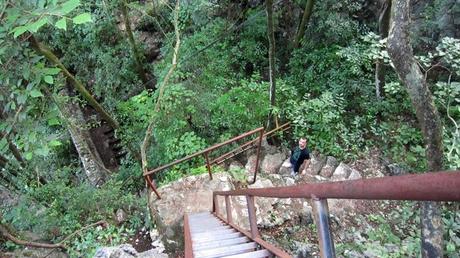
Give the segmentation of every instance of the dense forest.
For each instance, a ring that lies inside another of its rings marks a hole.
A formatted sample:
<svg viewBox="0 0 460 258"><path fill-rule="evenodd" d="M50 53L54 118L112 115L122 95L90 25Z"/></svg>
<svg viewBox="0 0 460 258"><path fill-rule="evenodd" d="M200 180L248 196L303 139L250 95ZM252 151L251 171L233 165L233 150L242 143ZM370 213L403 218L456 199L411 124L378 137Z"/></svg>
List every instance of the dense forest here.
<svg viewBox="0 0 460 258"><path fill-rule="evenodd" d="M298 137L307 136L310 149L348 161L367 156L370 151L378 151L380 158L414 173L460 169L460 2L455 0L406 0L352 1L278 0L272 1L154 0L150 1L108 0L81 1L77 0L2 0L0 4L0 190L0 254L23 248L34 240L58 245L72 257L91 257L99 246L123 244L141 228L152 228L147 205L147 189L142 174L147 170L175 160L258 127L272 128L290 121L293 132L276 143L287 146ZM460 216L458 203L436 205L428 203L419 208L442 219L444 230L438 237L445 256L457 257L460 249ZM155 175L155 181L159 187L188 175L206 173L201 158ZM414 229L412 250L391 257L408 257L421 252L420 230ZM377 240L382 243L394 241L386 230ZM120 210L127 217L120 223L116 218ZM417 210L417 219L429 223ZM419 209L408 205L404 211Z"/></svg>

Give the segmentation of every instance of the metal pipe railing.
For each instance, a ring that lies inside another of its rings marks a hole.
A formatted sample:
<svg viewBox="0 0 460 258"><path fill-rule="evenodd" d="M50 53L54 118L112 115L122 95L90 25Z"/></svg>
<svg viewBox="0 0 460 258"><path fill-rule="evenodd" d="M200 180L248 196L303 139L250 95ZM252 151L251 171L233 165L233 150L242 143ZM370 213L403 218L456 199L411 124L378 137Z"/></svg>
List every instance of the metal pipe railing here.
<svg viewBox="0 0 460 258"><path fill-rule="evenodd" d="M143 175L148 185L155 193L158 198L161 199L160 195L156 188L155 184L151 177L154 174L183 162L187 161L193 158L203 155L205 159L206 163L206 167L210 178L212 181L212 164L221 164L226 160L231 158L249 149L257 146L257 155L253 178L252 183L256 181L257 177L257 173L259 169L259 165L261 145L263 137L268 137L278 131L282 131L286 130L290 128L290 123L286 123L266 133L265 132L263 127L258 128L240 135L216 145L210 147L203 150L187 156L165 165L161 166L149 171L145 172ZM209 155L212 151L249 136L258 133L260 134L257 138L247 142L211 161L210 162Z"/></svg>
<svg viewBox="0 0 460 258"><path fill-rule="evenodd" d="M226 200L227 221L231 219L231 213L229 216L229 206L231 201L226 199L231 196L246 196L247 201L250 226L251 232L250 236L255 239L260 238L256 223L256 219L254 209L254 197L285 198L303 198L312 199L314 208L316 222L318 225L318 236L320 247L321 257L335 257L335 250L329 226L329 214L327 202L327 198L338 199L392 200L433 201L460 201L460 170L447 171L389 177L366 179L321 183L311 183L292 186L282 187L258 188L227 191L217 191L213 192L213 210L219 217L218 200L218 196L224 196ZM266 248L271 251L273 250L278 251L276 247L269 245Z"/></svg>
<svg viewBox="0 0 460 258"><path fill-rule="evenodd" d="M192 240L189 222L188 214L184 214L184 252L185 258L193 258Z"/></svg>

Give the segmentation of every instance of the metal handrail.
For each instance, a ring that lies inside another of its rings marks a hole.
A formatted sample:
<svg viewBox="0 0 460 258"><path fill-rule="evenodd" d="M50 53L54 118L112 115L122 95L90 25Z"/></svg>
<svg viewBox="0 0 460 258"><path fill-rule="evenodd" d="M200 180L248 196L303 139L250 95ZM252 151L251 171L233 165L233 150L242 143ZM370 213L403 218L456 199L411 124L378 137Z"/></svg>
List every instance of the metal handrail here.
<svg viewBox="0 0 460 258"><path fill-rule="evenodd" d="M262 140L264 133L264 127L259 128L255 129L240 135L228 140L192 154L165 165L161 166L149 171L145 172L143 175L145 179L151 190L155 192L157 198L161 199L160 195L156 188L155 184L152 179L151 175L158 172L171 167L180 163L202 155L205 157L206 163L207 168L210 179L212 180L211 164L209 160L209 153L216 149L220 148L224 146L254 134L259 133L258 142L257 157L255 169L254 174L254 181L255 183L258 168L259 164L260 148Z"/></svg>
<svg viewBox="0 0 460 258"><path fill-rule="evenodd" d="M257 176L257 172L259 168L259 164L261 144L263 137L268 137L272 136L275 132L280 131L284 131L290 128L290 123L288 122L266 133L263 127L252 130L228 140L192 154L165 165L161 166L149 171L145 172L143 175L145 179L151 190L155 192L156 196L160 199L162 198L156 188L155 184L151 177L154 174L178 164L189 160L196 157L203 155L206 161L206 165L210 179L212 180L212 171L211 166L215 164L220 164L229 159L249 149L257 146L257 153L256 162L254 170L254 176L252 182L253 184L256 180ZM245 143L230 151L211 161L209 159L209 153L217 149L249 136L259 133L259 137L256 138Z"/></svg>
<svg viewBox="0 0 460 258"><path fill-rule="evenodd" d="M327 202L327 198L338 199L392 200L435 201L460 201L460 170L419 174L415 174L399 176L367 179L362 179L334 182L301 184L293 186L262 188L244 189L228 191L213 191L213 212L218 215L218 201L217 196L224 196L226 199L227 221L232 221L231 206L229 196L246 196L248 206L248 210L251 232L252 237L259 235L256 220L253 202L255 197L282 198L303 198L312 199L315 212L315 217L318 224L318 231L320 246L321 257L335 257L334 245L329 228L329 214ZM270 251L270 246L266 248Z"/></svg>

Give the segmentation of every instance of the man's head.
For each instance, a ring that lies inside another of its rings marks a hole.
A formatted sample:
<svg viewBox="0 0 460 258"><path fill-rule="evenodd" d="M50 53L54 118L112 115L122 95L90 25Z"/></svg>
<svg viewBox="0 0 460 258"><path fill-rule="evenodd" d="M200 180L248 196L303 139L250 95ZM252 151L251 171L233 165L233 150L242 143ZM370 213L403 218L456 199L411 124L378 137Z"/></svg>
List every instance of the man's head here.
<svg viewBox="0 0 460 258"><path fill-rule="evenodd" d="M303 137L299 139L299 148L301 149L305 149L307 145L307 141L306 138Z"/></svg>

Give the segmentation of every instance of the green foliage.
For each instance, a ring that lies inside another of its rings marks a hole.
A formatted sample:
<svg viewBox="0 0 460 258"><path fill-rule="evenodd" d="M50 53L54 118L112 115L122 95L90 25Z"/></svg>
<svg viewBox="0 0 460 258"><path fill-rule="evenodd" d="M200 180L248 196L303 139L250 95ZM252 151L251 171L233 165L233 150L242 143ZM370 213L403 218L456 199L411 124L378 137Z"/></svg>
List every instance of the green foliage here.
<svg viewBox="0 0 460 258"><path fill-rule="evenodd" d="M47 24L53 24L56 28L66 30L67 26L67 20L72 21L75 25L86 23L92 21L90 13L81 13L76 15L72 18L67 16L80 6L80 0L69 0L64 2L60 1L54 1L50 2L42 0L35 3L36 4L31 4L31 2L24 1L20 1L19 6L15 5L12 9L11 7L7 9L7 22L6 26L10 26L13 28L10 32L15 38L27 32L34 33L38 32L40 28Z"/></svg>

